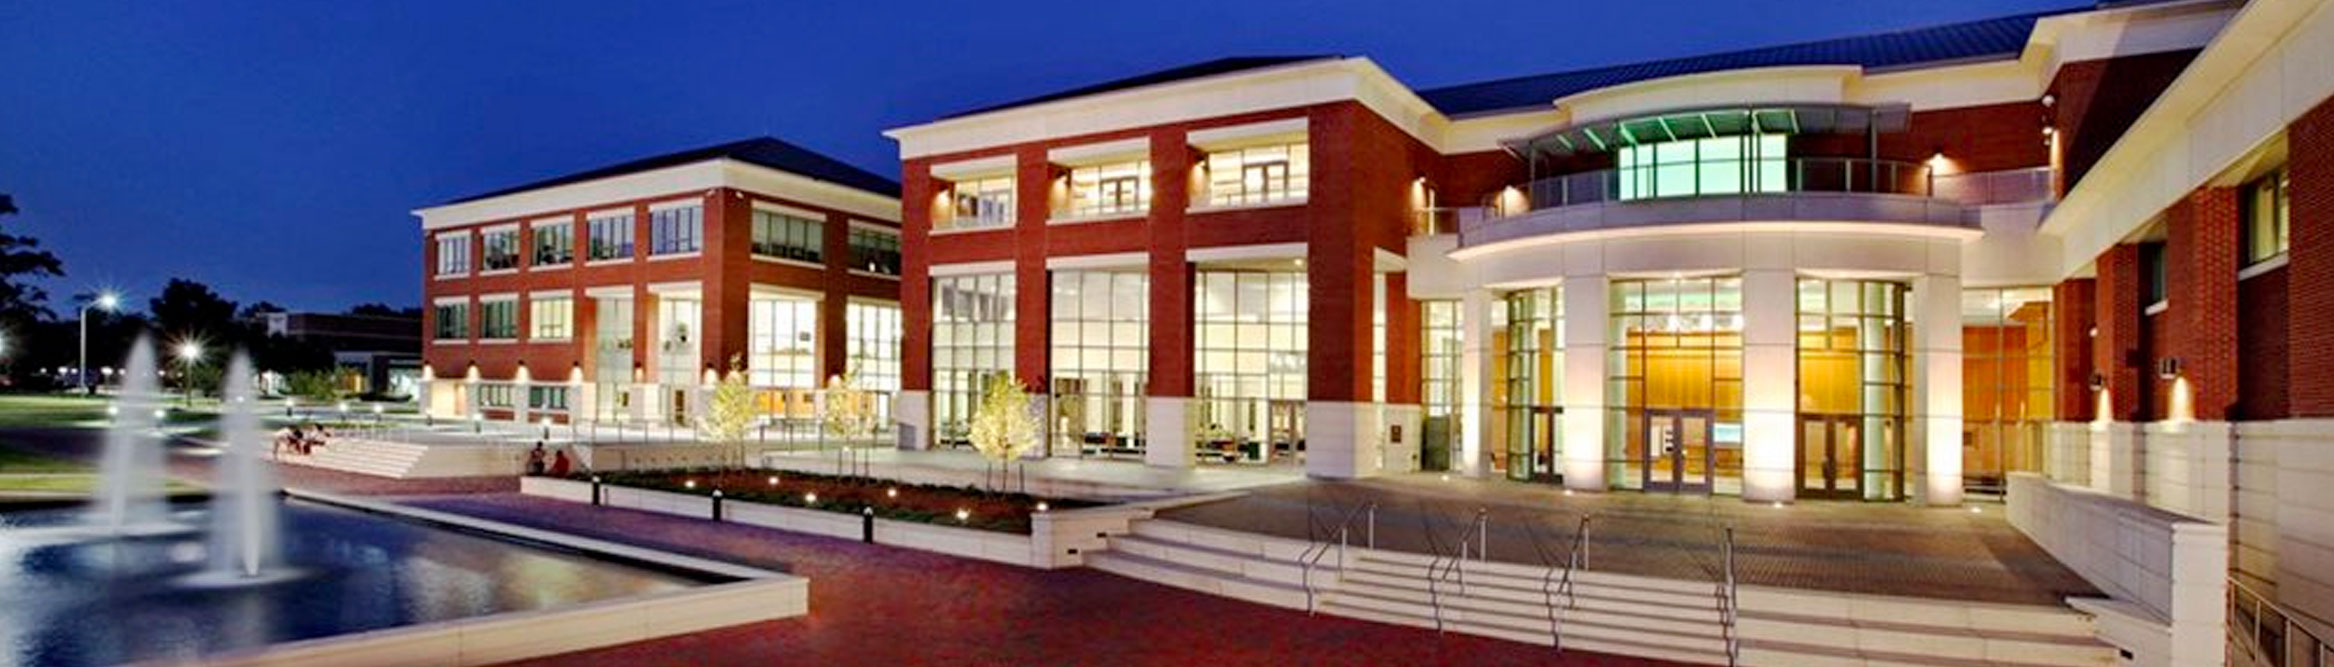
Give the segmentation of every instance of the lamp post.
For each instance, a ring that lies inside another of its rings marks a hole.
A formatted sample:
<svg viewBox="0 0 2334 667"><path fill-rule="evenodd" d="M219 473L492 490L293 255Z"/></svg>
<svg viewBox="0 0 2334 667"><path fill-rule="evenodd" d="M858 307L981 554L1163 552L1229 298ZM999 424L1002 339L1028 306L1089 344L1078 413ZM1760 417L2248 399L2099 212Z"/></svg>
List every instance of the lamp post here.
<svg viewBox="0 0 2334 667"><path fill-rule="evenodd" d="M192 409L193 380L192 370L202 360L203 350L201 344L193 339L188 339L179 343L176 348L176 354L182 363L182 378L181 387L187 409Z"/></svg>
<svg viewBox="0 0 2334 667"><path fill-rule="evenodd" d="M86 395L94 395L94 387L88 380L87 365L88 343L88 317L91 309L95 308L111 312L119 307L119 295L109 291L100 293L95 299L81 308L78 315L79 323L79 360L75 374L79 385Z"/></svg>

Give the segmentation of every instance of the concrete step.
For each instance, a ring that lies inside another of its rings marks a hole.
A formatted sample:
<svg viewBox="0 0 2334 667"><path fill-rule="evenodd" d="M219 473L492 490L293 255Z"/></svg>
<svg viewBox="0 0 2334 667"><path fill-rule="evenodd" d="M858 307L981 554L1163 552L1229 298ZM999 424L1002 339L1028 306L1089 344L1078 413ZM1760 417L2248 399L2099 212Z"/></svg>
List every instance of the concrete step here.
<svg viewBox="0 0 2334 667"><path fill-rule="evenodd" d="M1697 664L1722 664L1726 662L1722 642L1712 649L1706 643L1682 644L1664 636L1630 632L1598 632L1568 627L1564 637L1564 649L1654 658ZM1350 604L1347 599L1334 597L1321 604L1322 613L1392 624L1432 629L1437 626L1433 617L1384 611ZM1447 620L1442 626L1444 632L1457 632L1543 646L1553 646L1554 638L1548 628L1519 629L1475 622Z"/></svg>
<svg viewBox="0 0 2334 667"><path fill-rule="evenodd" d="M1087 554L1085 560L1087 567L1140 580L1203 593L1285 608L1303 610L1307 608L1307 595L1302 587L1266 580L1227 575L1223 572L1187 566L1122 552L1101 551Z"/></svg>
<svg viewBox="0 0 2334 667"><path fill-rule="evenodd" d="M1543 610L1552 598L1560 603L1569 600L1575 609L1587 609L1603 613L1624 614L1652 619L1711 624L1720 622L1716 597L1704 597L1700 603L1668 603L1629 590L1576 585L1569 596L1549 593L1538 589L1527 591L1471 583L1463 591L1454 585L1435 588L1447 596L1479 601L1485 604L1515 605ZM1407 578L1356 569L1344 572L1338 585L1340 591L1356 587L1375 587L1382 595L1417 601L1428 601L1430 591L1423 579Z"/></svg>
<svg viewBox="0 0 2334 667"><path fill-rule="evenodd" d="M1188 544L1138 535L1115 535L1107 538L1109 550L1221 573L1230 576L1246 577L1299 586L1305 585L1306 569L1302 562L1284 561L1240 554L1212 547ZM1327 564L1332 567L1312 569L1312 580L1317 586L1332 584L1337 580L1333 562Z"/></svg>
<svg viewBox="0 0 2334 667"><path fill-rule="evenodd" d="M1549 605L1537 602L1528 604L1445 593L1438 598L1446 619L1452 617L1500 619L1502 623L1523 628L1547 628L1555 616L1568 625L1579 623L1631 628L1695 637L1718 637L1721 621L1716 611L1672 610L1651 605L1601 604L1584 598L1569 606L1559 597L1553 611ZM1406 587L1387 587L1348 581L1337 589L1338 600L1353 599L1354 604L1430 616L1437 599Z"/></svg>
<svg viewBox="0 0 2334 667"><path fill-rule="evenodd" d="M1649 585L1640 578L1626 578L1581 571L1574 573L1572 591L1584 599L1597 598L1685 609L1716 609L1718 604L1716 583L1660 582ZM1541 602L1546 596L1544 588L1553 586L1544 572L1517 577L1511 568L1481 568L1474 561L1459 566L1466 569L1464 591L1472 595L1526 602ZM1422 591L1426 590L1427 568L1422 565L1389 561L1374 553L1348 562L1349 577L1389 585L1406 585ZM1438 570L1445 586L1458 583L1458 578Z"/></svg>

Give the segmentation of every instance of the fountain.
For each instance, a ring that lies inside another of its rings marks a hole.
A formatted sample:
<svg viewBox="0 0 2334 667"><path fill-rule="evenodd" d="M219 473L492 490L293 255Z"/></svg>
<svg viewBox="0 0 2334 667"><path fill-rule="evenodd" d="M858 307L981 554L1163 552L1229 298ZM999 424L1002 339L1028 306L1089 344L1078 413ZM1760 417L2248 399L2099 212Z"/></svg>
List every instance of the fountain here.
<svg viewBox="0 0 2334 667"><path fill-rule="evenodd" d="M280 521L277 494L279 490L272 464L265 459L268 442L259 424L253 369L246 354L237 351L226 370L223 411L220 422L221 459L215 467L211 538L212 576L260 577L265 569L281 560L277 534Z"/></svg>
<svg viewBox="0 0 2334 667"><path fill-rule="evenodd" d="M90 512L90 524L116 535L164 530L176 527L168 522L162 495L164 487L164 453L159 431L161 406L165 403L159 389L156 355L151 340L142 336L132 347L118 399L109 411L114 417L106 434L94 504Z"/></svg>

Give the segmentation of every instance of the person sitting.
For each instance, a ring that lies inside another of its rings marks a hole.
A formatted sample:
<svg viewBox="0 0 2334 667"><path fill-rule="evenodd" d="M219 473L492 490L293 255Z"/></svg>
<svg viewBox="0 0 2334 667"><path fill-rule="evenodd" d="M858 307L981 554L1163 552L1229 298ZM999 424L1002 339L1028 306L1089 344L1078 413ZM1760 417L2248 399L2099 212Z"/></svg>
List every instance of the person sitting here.
<svg viewBox="0 0 2334 667"><path fill-rule="evenodd" d="M304 435L299 425L290 425L274 440L272 454L274 458L279 458L284 451L289 449L297 453L301 452Z"/></svg>
<svg viewBox="0 0 2334 667"><path fill-rule="evenodd" d="M562 447L554 451L548 473L550 477L563 478L569 474L572 464L566 448Z"/></svg>
<svg viewBox="0 0 2334 667"><path fill-rule="evenodd" d="M526 465L526 475L544 475L546 462L545 457L546 453L542 442L538 441L528 455Z"/></svg>

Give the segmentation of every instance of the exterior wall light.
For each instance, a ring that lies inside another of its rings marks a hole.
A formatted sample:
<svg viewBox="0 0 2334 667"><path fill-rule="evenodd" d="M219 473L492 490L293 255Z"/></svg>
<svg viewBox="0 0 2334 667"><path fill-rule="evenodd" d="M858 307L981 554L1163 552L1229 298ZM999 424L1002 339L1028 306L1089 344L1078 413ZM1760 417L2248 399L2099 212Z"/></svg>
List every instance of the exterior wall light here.
<svg viewBox="0 0 2334 667"><path fill-rule="evenodd" d="M2170 380L2177 379L2180 374L2180 359L2176 357L2166 357L2158 361L2157 375L2161 379Z"/></svg>

